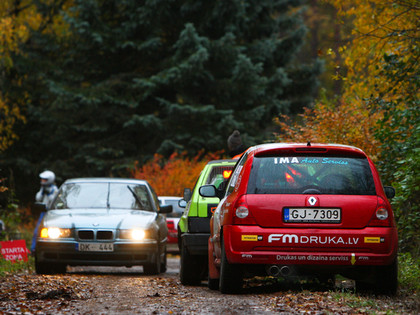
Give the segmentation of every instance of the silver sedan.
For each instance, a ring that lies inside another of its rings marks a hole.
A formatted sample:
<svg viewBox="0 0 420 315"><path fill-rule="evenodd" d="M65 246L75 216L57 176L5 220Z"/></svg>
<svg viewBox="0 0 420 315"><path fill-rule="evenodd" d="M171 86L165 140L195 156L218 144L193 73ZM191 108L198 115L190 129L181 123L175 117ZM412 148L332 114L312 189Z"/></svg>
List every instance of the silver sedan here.
<svg viewBox="0 0 420 315"><path fill-rule="evenodd" d="M168 233L165 214L172 212L172 206L160 206L156 194L147 181L131 179L101 178L79 178L65 181L59 191L49 210L45 210L45 205L39 204L34 208L40 211L46 211L37 236L35 251L35 262L36 272L40 274L59 273L65 273L67 265L131 266L142 265L146 274L156 274L166 271L166 246Z"/></svg>

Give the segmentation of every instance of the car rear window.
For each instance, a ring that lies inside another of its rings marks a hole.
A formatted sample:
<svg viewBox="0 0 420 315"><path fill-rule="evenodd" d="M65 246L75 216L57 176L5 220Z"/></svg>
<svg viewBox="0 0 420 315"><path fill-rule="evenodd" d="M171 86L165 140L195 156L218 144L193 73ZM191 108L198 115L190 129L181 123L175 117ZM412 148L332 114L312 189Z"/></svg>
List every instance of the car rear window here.
<svg viewBox="0 0 420 315"><path fill-rule="evenodd" d="M248 194L295 194L312 193L350 195L375 195L376 192L372 175L367 158L320 156L254 157L253 164L248 185Z"/></svg>
<svg viewBox="0 0 420 315"><path fill-rule="evenodd" d="M205 184L207 184L214 185L217 189L223 181L228 179L234 166L235 165L232 165L228 166L218 166L212 167L212 168L208 177Z"/></svg>

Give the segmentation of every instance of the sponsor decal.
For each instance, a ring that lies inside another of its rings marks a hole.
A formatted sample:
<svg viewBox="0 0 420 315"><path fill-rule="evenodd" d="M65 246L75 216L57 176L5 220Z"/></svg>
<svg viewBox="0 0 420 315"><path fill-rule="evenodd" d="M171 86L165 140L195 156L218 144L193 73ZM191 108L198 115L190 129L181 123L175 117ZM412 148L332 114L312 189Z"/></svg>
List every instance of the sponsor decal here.
<svg viewBox="0 0 420 315"><path fill-rule="evenodd" d="M349 257L347 256L336 256L316 255L290 255L286 254L288 255L276 255L276 260L283 261L331 261L329 262L336 261L349 261Z"/></svg>
<svg viewBox="0 0 420 315"><path fill-rule="evenodd" d="M207 217L211 217L212 215L215 211L217 207L217 204L207 204Z"/></svg>
<svg viewBox="0 0 420 315"><path fill-rule="evenodd" d="M299 258L304 257L306 256L290 255L277 255L276 258L278 260L297 260ZM300 260L302 260L301 258Z"/></svg>
<svg viewBox="0 0 420 315"><path fill-rule="evenodd" d="M323 158L321 163L324 164L332 164L347 165L348 163L348 161L338 160L336 159L332 160L328 158Z"/></svg>
<svg viewBox="0 0 420 315"><path fill-rule="evenodd" d="M238 177L235 187L235 192L237 192L240 186L240 184L242 179L242 175L241 173Z"/></svg>
<svg viewBox="0 0 420 315"><path fill-rule="evenodd" d="M235 169L233 175L232 173L231 179L229 185L231 187L235 187L236 183L238 179L239 174L241 171L243 166L241 165L239 166Z"/></svg>
<svg viewBox="0 0 420 315"><path fill-rule="evenodd" d="M263 240L263 236L261 235L242 235L241 238L242 241L261 241Z"/></svg>
<svg viewBox="0 0 420 315"><path fill-rule="evenodd" d="M330 256L329 259L329 261L348 261L349 259L349 257L345 256Z"/></svg>
<svg viewBox="0 0 420 315"><path fill-rule="evenodd" d="M383 243L385 242L385 238L381 237L364 237L364 243Z"/></svg>
<svg viewBox="0 0 420 315"><path fill-rule="evenodd" d="M353 245L358 244L360 238L356 237L352 237L330 236L309 236L303 235L299 236L295 234L270 234L268 237L268 243L276 242L280 242L286 244L328 244Z"/></svg>
<svg viewBox="0 0 420 315"><path fill-rule="evenodd" d="M348 165L348 161L342 159L336 158L307 158L309 157L302 158L294 157L277 157L279 158L274 158L274 164L327 164L344 165Z"/></svg>
<svg viewBox="0 0 420 315"><path fill-rule="evenodd" d="M274 164L284 164L299 163L299 161L297 157L281 157L279 158L274 158Z"/></svg>

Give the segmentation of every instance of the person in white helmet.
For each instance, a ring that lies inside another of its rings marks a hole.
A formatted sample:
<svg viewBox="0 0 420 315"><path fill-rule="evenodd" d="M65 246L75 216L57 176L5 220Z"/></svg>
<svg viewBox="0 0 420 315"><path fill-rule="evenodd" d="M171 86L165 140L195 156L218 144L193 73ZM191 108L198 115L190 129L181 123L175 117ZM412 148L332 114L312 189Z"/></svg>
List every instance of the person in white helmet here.
<svg viewBox="0 0 420 315"><path fill-rule="evenodd" d="M58 189L56 185L55 184L55 174L51 171L47 170L39 174L39 176L41 180L41 187L39 191L37 193L35 198L37 202L40 202L45 204L47 208L48 209L51 203L56 195L58 191Z"/></svg>
<svg viewBox="0 0 420 315"><path fill-rule="evenodd" d="M51 171L47 170L39 174L41 187L34 198L38 202L45 204L47 210L49 208L58 191L58 189L55 183L55 174ZM38 220L35 228L31 245L31 253L34 254L35 250L36 243L36 239L38 234L40 224L45 213L46 212L42 212Z"/></svg>

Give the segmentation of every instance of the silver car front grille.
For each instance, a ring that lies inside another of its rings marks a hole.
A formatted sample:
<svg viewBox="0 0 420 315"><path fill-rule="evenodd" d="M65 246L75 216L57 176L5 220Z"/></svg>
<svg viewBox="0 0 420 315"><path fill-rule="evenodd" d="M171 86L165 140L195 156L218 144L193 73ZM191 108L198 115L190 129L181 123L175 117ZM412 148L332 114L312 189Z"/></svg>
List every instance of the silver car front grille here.
<svg viewBox="0 0 420 315"><path fill-rule="evenodd" d="M114 235L113 231L109 230L79 230L77 231L78 239L81 240L113 240L114 236Z"/></svg>

